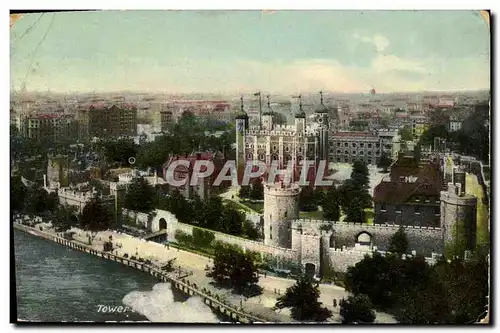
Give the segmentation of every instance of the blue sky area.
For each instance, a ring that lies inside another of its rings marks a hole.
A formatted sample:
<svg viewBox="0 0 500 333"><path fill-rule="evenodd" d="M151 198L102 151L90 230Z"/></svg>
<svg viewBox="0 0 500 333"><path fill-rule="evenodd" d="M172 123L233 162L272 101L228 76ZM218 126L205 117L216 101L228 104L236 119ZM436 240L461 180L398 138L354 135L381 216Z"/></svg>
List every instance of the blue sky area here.
<svg viewBox="0 0 500 333"><path fill-rule="evenodd" d="M19 91L24 81L28 90L67 92L134 90L168 92L214 92L231 93L259 89L275 93L291 93L311 91L366 92L373 86L380 92L436 90L440 91L490 89L490 45L489 27L476 11L278 11L269 13L256 11L102 11L95 12L46 13L25 15L11 27L11 86ZM36 25L25 33L37 21Z"/></svg>

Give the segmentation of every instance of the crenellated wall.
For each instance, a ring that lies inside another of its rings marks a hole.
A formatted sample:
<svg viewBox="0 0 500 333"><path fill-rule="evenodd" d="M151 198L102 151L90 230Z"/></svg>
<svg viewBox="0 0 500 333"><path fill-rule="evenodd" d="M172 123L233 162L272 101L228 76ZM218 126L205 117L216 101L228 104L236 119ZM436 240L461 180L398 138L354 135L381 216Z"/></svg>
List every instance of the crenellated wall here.
<svg viewBox="0 0 500 333"><path fill-rule="evenodd" d="M393 234L401 227L397 225L389 225L381 224L369 225L360 223L338 222L332 222L316 220L296 220L292 222L294 230L300 225L302 228L317 229L331 227L332 233L331 247L341 248L344 246L350 248L355 247L358 240L358 236L363 233L370 235L371 241L371 245L376 247L381 250L386 250ZM433 252L442 253L443 249L442 228L409 226L404 229L408 239L410 248L424 255L429 255ZM302 247L307 245L302 243Z"/></svg>

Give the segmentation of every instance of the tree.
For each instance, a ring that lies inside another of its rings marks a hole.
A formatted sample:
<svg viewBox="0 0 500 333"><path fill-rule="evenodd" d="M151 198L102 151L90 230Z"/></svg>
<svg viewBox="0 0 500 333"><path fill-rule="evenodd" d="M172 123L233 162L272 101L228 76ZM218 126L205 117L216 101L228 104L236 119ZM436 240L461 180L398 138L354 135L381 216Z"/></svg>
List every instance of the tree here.
<svg viewBox="0 0 500 333"><path fill-rule="evenodd" d="M394 233L390 240L389 244L388 251L389 252L401 255L407 253L408 249L408 240L405 232L403 227L400 227L396 233Z"/></svg>
<svg viewBox="0 0 500 333"><path fill-rule="evenodd" d="M484 256L477 256L468 261L460 259L454 259L449 262L443 259L432 266L428 265L423 257L415 257L402 259L398 256L389 256L383 257L378 253L374 253L372 257L367 256L353 267L349 267L344 278L346 289L356 296L365 294L376 308L394 314L398 322L405 324L462 324L476 322L484 310L488 293L488 263Z"/></svg>
<svg viewBox="0 0 500 333"><path fill-rule="evenodd" d="M379 162L377 166L380 168L382 168L385 170L387 170L390 166L392 164L392 160L386 152L382 152L381 155Z"/></svg>
<svg viewBox="0 0 500 333"><path fill-rule="evenodd" d="M449 323L458 324L464 324L472 322L476 322L478 317L484 312L484 308L489 289L488 282L488 275L489 265L485 256L476 255L467 261L459 259L451 260L452 262L442 261L435 265L433 270L435 275L435 279L441 282L443 286L446 286L446 294L442 297L446 299L450 309L450 316Z"/></svg>
<svg viewBox="0 0 500 333"><path fill-rule="evenodd" d="M319 208L317 206L315 193L312 187L310 186L304 186L301 190L299 196L299 209L302 211L315 211Z"/></svg>
<svg viewBox="0 0 500 333"><path fill-rule="evenodd" d="M264 196L264 188L262 182L263 181L259 178L258 178L253 182L252 187L250 194L250 198L254 200L263 200Z"/></svg>
<svg viewBox="0 0 500 333"><path fill-rule="evenodd" d="M240 212L228 205L223 207L219 214L222 213L222 215L217 219L218 223L215 226L216 230L220 231L224 233L241 236L243 233L243 222L245 218L244 214Z"/></svg>
<svg viewBox="0 0 500 333"><path fill-rule="evenodd" d="M376 317L374 312L372 309L372 305L369 299L366 295L358 295L356 296L349 296L347 300L342 301L340 304L340 314L343 318L342 323L344 324L359 323L373 323Z"/></svg>
<svg viewBox="0 0 500 333"><path fill-rule="evenodd" d="M413 140L413 136L411 128L409 126L405 126L399 130L399 135L400 135L402 140L405 141L411 141Z"/></svg>
<svg viewBox="0 0 500 333"><path fill-rule="evenodd" d="M197 228L193 228L193 233L192 231L193 239L194 243L199 246L206 248L207 248L211 245L215 238L215 237L214 233L209 231Z"/></svg>
<svg viewBox="0 0 500 333"><path fill-rule="evenodd" d="M447 130L445 125L441 124L442 125L436 125L432 126L423 132L419 140L419 142L422 146L426 147L430 146L434 147L434 139L437 137L444 139L448 139L449 138L449 134Z"/></svg>
<svg viewBox="0 0 500 333"><path fill-rule="evenodd" d="M52 221L52 223L55 227L57 231L65 231L73 227L78 226L78 219L76 215L76 211L75 207L71 206L64 205L60 205L56 212Z"/></svg>
<svg viewBox="0 0 500 333"><path fill-rule="evenodd" d="M49 196L46 190L40 187L30 188L27 193L26 198L26 208L29 213L34 214L42 213L46 211L54 211L57 206L57 195L53 194Z"/></svg>
<svg viewBox="0 0 500 333"><path fill-rule="evenodd" d="M171 137L166 135L158 137L152 142L141 143L136 162L139 167L146 168L153 167L157 172L161 172L161 168L164 163L167 162L169 155L173 153L172 145L173 146Z"/></svg>
<svg viewBox="0 0 500 333"><path fill-rule="evenodd" d="M363 197L357 196L351 200L351 201L349 205L346 210L346 221L353 222L364 223L366 222L366 218L364 210L364 202Z"/></svg>
<svg viewBox="0 0 500 333"><path fill-rule="evenodd" d="M151 212L155 207L156 191L143 177L133 179L128 187L127 192L125 198L125 208L136 211L147 213Z"/></svg>
<svg viewBox="0 0 500 333"><path fill-rule="evenodd" d="M322 205L323 211L323 216L325 220L336 221L340 221L340 198L339 194L334 185L333 185L327 190L325 198Z"/></svg>
<svg viewBox="0 0 500 333"><path fill-rule="evenodd" d="M374 306L384 309L390 308L395 304L394 296L390 292L394 287L394 281L391 280L398 271L391 271L395 267L391 258L383 257L376 251L371 257L366 255L364 259L360 261L353 266L349 267L344 277L344 282L346 290L351 292L355 295L363 294L367 295Z"/></svg>
<svg viewBox="0 0 500 333"><path fill-rule="evenodd" d="M12 211L20 211L24 209L25 203L24 202L27 194L27 190L25 186L22 181L20 176L13 176L10 181L11 187L10 206Z"/></svg>
<svg viewBox="0 0 500 333"><path fill-rule="evenodd" d="M124 166L129 166L129 157L137 157L137 148L133 141L128 139L110 139L112 140L107 140L102 143L102 147L104 151L104 155L107 161L116 165Z"/></svg>
<svg viewBox="0 0 500 333"><path fill-rule="evenodd" d="M93 231L100 231L109 229L113 222L113 215L109 208L104 206L99 198L94 198L84 206L80 218L80 224L83 229Z"/></svg>
<svg viewBox="0 0 500 333"><path fill-rule="evenodd" d="M239 192L239 197L242 198L249 198L250 196L251 191L251 187L247 185L245 186L241 186Z"/></svg>
<svg viewBox="0 0 500 333"><path fill-rule="evenodd" d="M251 255L243 253L240 249L232 245L215 246L214 266L207 272L206 276L213 278L218 285L231 287L238 293L243 293L248 291L252 286L258 282L257 266L255 264Z"/></svg>
<svg viewBox="0 0 500 333"><path fill-rule="evenodd" d="M367 165L367 164L360 160L355 160L353 163L352 170L350 178L353 182L358 188L367 188L369 184L369 171Z"/></svg>
<svg viewBox="0 0 500 333"><path fill-rule="evenodd" d="M261 236L258 228L254 226L254 225L251 221L247 220L244 220L243 225L242 232L245 236L247 238L253 240L258 240L260 237Z"/></svg>
<svg viewBox="0 0 500 333"><path fill-rule="evenodd" d="M321 322L326 320L333 314L327 308L320 306L323 304L318 301L320 293L317 285L314 285L312 279L305 276L301 276L294 285L288 288L283 296L279 297L275 307L280 308L291 308L292 317L296 320L303 321L312 321Z"/></svg>
<svg viewBox="0 0 500 333"><path fill-rule="evenodd" d="M442 284L434 280L427 288L423 287L419 288L409 289L402 295L395 312L395 319L401 324L425 325L432 324L444 324L449 323L449 315L450 311L449 307Z"/></svg>

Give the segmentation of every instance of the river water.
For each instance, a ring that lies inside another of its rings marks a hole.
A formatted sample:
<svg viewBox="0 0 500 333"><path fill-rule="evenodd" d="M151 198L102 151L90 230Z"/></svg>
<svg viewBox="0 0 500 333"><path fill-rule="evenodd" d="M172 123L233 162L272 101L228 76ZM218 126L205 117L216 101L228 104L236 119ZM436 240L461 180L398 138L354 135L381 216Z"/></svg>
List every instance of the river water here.
<svg viewBox="0 0 500 333"><path fill-rule="evenodd" d="M214 323L227 319L217 315L197 297L187 297L175 290L171 290L169 283L160 283L152 276L121 264L73 250L53 242L16 230L14 230L15 273L17 308L17 318L21 320L45 322L78 321L91 321L95 322L116 321L183 322Z"/></svg>

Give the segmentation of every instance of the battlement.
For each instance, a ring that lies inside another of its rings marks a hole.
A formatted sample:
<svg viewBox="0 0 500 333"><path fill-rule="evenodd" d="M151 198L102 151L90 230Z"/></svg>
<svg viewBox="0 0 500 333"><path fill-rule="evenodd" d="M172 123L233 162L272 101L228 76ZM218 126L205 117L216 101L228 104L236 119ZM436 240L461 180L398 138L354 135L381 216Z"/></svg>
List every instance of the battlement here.
<svg viewBox="0 0 500 333"><path fill-rule="evenodd" d="M307 130L304 132L297 132L294 130L270 130L272 131L266 130L255 130L252 129L245 131L245 135L250 136L282 136L286 137L287 136L292 137L299 136L312 137L317 136L317 132L315 131L311 131Z"/></svg>
<svg viewBox="0 0 500 333"><path fill-rule="evenodd" d="M296 195L300 193L300 188L298 184L293 183L289 184L285 184L281 182L277 182L279 183L269 184L265 184L264 189L265 194L272 195Z"/></svg>
<svg viewBox="0 0 500 333"><path fill-rule="evenodd" d="M391 253L387 251L382 251L378 250L375 246L371 249L365 250L361 250L353 248L349 248L345 247L339 248L330 248L329 251L332 254L341 254L357 256L362 256L367 255L371 256L376 252L384 257ZM442 256L437 253L432 253L431 257L424 257L428 263L434 263ZM411 254L403 254L401 258L411 258L417 256L417 251L413 250L412 249Z"/></svg>
<svg viewBox="0 0 500 333"><path fill-rule="evenodd" d="M71 188L60 188L58 191L58 196L62 198L67 199L78 201L86 201L90 200L94 198L101 198L102 200L113 199L115 198L111 195L107 196L98 195L98 193L94 191L78 192L80 191L69 189Z"/></svg>
<svg viewBox="0 0 500 333"><path fill-rule="evenodd" d="M401 225L383 224L375 224L371 225L363 223L355 222L340 222L319 220L307 219L298 219L292 221L292 225L298 227L300 224L301 226L308 225L315 225L319 227L323 225L331 225L333 229L341 227L362 227L367 230L372 229L392 229L396 230L403 226L405 229L434 230L441 230L441 227L434 227L412 226Z"/></svg>

